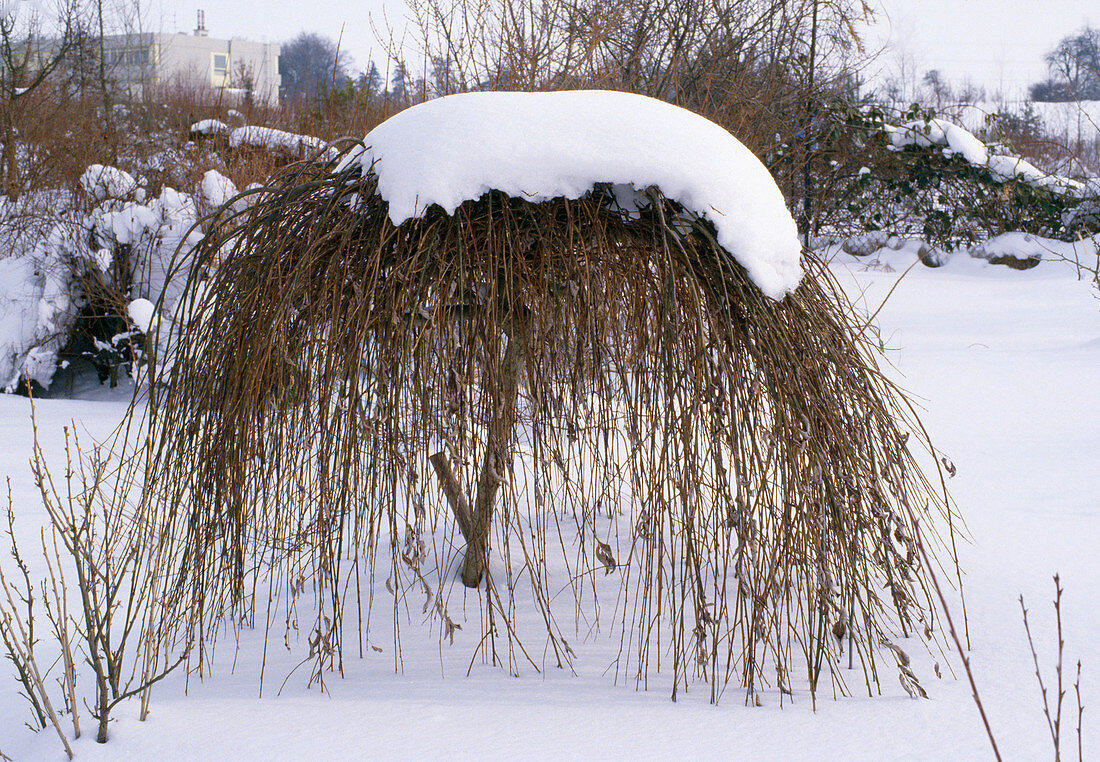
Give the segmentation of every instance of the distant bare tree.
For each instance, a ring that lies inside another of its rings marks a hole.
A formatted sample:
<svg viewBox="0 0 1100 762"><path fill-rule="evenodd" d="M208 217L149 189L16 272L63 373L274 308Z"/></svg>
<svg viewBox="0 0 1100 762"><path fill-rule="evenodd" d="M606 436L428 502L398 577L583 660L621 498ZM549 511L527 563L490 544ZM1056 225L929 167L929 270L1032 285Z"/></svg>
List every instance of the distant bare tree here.
<svg viewBox="0 0 1100 762"><path fill-rule="evenodd" d="M943 103L951 98L951 87L944 79L941 73L938 69L930 69L924 75L922 81L930 90L937 108L942 107Z"/></svg>
<svg viewBox="0 0 1100 762"><path fill-rule="evenodd" d="M1100 30L1086 25L1078 33L1065 37L1044 57L1051 75L1047 80L1031 85L1032 99L1048 101L1092 100L1100 99Z"/></svg>
<svg viewBox="0 0 1100 762"><path fill-rule="evenodd" d="M48 22L36 11L27 13L22 20L17 7L7 8L0 16L0 140L3 144L3 152L0 161L0 177L4 191L12 201L19 196L22 190L15 133L30 95L48 80L74 45L79 11L76 0L67 0L59 7L57 16ZM59 35L53 36L42 31L51 27L60 30Z"/></svg>
<svg viewBox="0 0 1100 762"><path fill-rule="evenodd" d="M337 45L330 38L314 33L303 33L283 45L279 58L279 72L282 78L285 97L289 99L313 96L344 85L349 78L347 69L351 64L350 56L345 52L339 50Z"/></svg>

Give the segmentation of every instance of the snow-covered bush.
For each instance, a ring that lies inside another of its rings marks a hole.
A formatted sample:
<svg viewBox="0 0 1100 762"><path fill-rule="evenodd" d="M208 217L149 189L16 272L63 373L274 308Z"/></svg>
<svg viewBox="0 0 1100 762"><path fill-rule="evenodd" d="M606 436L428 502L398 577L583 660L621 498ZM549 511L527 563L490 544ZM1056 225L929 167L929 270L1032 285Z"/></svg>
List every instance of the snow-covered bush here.
<svg viewBox="0 0 1100 762"><path fill-rule="evenodd" d="M80 357L90 361L103 379L116 383L119 371L134 370L142 358L144 328L133 324L129 304L139 299L162 304L170 316L182 286L172 273L185 270L184 260L203 235L197 224L202 210L221 206L236 192L232 182L213 171L206 174L199 199L164 186L157 197L147 200L145 190L132 175L113 167L94 165L79 180L84 196L64 198L51 223L36 241L23 240L24 247L0 262L0 381L5 391L12 392L29 382L48 388L58 367Z"/></svg>
<svg viewBox="0 0 1100 762"><path fill-rule="evenodd" d="M219 137L223 137L227 138L232 129L226 123L216 119L204 119L191 125L188 131L189 137L193 140Z"/></svg>
<svg viewBox="0 0 1100 762"><path fill-rule="evenodd" d="M82 174L79 183L83 190L96 201L101 202L112 200L124 200L131 199L137 202L144 201L145 191L134 177L128 173L115 167L96 164L91 166Z"/></svg>
<svg viewBox="0 0 1100 762"><path fill-rule="evenodd" d="M814 232L844 238L867 231L880 231L889 235L917 238L942 251L971 247L987 238L1007 232L1017 231L1068 241L1095 228L1098 193L1095 183L1049 174L1016 155L1005 145L988 145L962 127L936 117L933 111L914 106L904 115L901 126L890 125L881 109L836 101L821 115L815 151L821 171L816 181ZM773 153L772 162L782 165L787 147L780 145Z"/></svg>
<svg viewBox="0 0 1100 762"><path fill-rule="evenodd" d="M88 246L87 232L76 213L64 209L41 238L28 249L0 261L0 268L6 276L0 283L0 302L4 309L0 322L0 381L5 391L14 391L23 382L35 382L44 387L49 386L85 300L77 281L97 272L108 273L111 260Z"/></svg>
<svg viewBox="0 0 1100 762"><path fill-rule="evenodd" d="M306 158L322 151L326 145L326 141L314 137L261 126L244 126L232 130L229 134L229 146L234 149L255 149L284 154L296 158Z"/></svg>

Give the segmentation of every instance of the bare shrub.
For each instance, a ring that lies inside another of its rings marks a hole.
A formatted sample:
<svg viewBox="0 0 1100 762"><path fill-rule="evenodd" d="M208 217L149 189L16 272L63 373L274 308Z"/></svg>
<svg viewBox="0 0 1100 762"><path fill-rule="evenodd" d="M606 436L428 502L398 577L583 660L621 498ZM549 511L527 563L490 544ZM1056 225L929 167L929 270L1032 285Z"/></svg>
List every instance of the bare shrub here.
<svg viewBox="0 0 1100 762"><path fill-rule="evenodd" d="M34 632L34 617L35 589L31 582L29 573L16 544L14 530L14 510L11 499L10 479L8 485L8 508L7 512L8 534L11 541L11 554L22 578L22 585L8 580L0 565L0 583L5 595L0 601L0 639L16 669L18 678L23 688L23 695L31 705L32 712L38 724L36 728L45 728L48 721L58 734L69 760L73 758L73 753L49 694L43 672L39 668L33 651L37 642ZM74 715L74 735L79 738L79 722ZM21 613L24 606L27 613ZM69 676L66 668L66 681ZM69 661L66 657L66 667Z"/></svg>
<svg viewBox="0 0 1100 762"><path fill-rule="evenodd" d="M50 663L61 669L57 680L64 712L71 718L73 738L81 737L79 714L82 703L97 722L97 742L106 743L111 712L128 697L141 696L141 720L146 718L151 687L184 661L189 651L185 643L171 662L162 661L171 650L164 638L160 600L163 582L161 547L145 500L132 501L142 475L140 452L128 445L124 430L109 444L82 449L79 438L66 429L66 467L63 482L55 482L38 439L36 426L31 467L50 524L41 532L41 549L49 575L37 584L33 584L15 537L14 514L9 487L8 528L12 554L23 583L8 578L0 566L0 582L5 594L0 601L0 633L38 722L44 727L47 719L59 735L71 759L72 754L48 680L53 667L42 672L36 653L43 648L43 637L35 635L35 603L39 602L51 627L49 648L60 652ZM82 692L78 686L79 664L90 670L93 690Z"/></svg>

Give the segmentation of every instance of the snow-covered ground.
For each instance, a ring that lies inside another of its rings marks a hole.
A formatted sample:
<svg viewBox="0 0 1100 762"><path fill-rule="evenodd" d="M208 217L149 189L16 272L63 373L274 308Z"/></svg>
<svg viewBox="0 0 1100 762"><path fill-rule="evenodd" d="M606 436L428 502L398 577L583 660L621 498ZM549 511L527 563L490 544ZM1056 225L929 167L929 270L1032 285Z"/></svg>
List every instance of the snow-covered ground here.
<svg viewBox="0 0 1100 762"><path fill-rule="evenodd" d="M804 689L781 707L774 694L765 694L763 707L747 707L733 685L718 706L709 706L706 686L699 684L673 704L669 699L670 680L660 676L645 693L604 673L614 649L602 637L578 646L577 675L551 669L539 674L521 664L518 677L475 660L467 677L478 629L478 603L465 600L470 622L451 648L417 622L403 628L403 671L397 674L392 644L373 634L365 659L347 647L344 677L326 677L327 695L307 688L309 664L290 674L304 653L286 654L279 625L273 628L263 698L257 698L263 632L243 631L235 655L231 634L220 641L212 675L204 679L174 674L154 691L151 718L139 724L136 705L119 707L107 746L95 745L90 728L75 746L78 759L610 758L895 759L985 759L992 755L958 660L951 662L960 679L933 677L932 660L916 643L909 649L930 700L910 700L885 670L883 696L834 699L823 689L815 711ZM1053 573L1062 574L1067 683L1077 658L1083 661L1084 743L1086 759L1100 750L1100 607L1095 604L1100 577L1100 501L1096 491L1100 445L1100 298L1072 267L1049 261L1023 273L959 256L939 270L916 266L902 279L876 318L896 377L920 400L928 430L959 471L949 484L973 539L961 545L974 674L1005 759L1040 759L1053 757L1017 598L1025 595L1048 689L1054 677ZM20 537L30 544L43 517L27 463L32 435L26 398L0 395L0 476L10 474ZM37 401L38 428L50 455L60 455L62 427L75 420L78 428L103 437L122 416L127 400L120 394L77 385L73 398ZM62 759L60 745L50 729L33 735L22 725L30 713L17 692L9 663L0 666L0 751L16 759ZM833 268L854 299L873 313L914 258L912 252L883 250L877 258L845 259ZM1067 758L1074 757L1076 709L1070 684L1063 722ZM459 585L448 604L451 616L463 610Z"/></svg>

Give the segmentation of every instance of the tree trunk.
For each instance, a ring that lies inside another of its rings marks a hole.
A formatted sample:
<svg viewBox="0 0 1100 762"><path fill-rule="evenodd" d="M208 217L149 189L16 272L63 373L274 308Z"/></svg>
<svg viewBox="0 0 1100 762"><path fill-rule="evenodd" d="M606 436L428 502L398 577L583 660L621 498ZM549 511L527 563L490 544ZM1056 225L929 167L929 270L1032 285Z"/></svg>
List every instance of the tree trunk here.
<svg viewBox="0 0 1100 762"><path fill-rule="evenodd" d="M3 171L3 191L11 202L17 201L21 191L17 163L17 149L12 116L8 114L4 116L3 135L3 155L2 159Z"/></svg>
<svg viewBox="0 0 1100 762"><path fill-rule="evenodd" d="M435 470L442 488L455 516L457 523L465 541L469 544L473 531L473 523L472 514L467 500L454 473L451 465L445 454L441 451L430 456L429 460Z"/></svg>
<svg viewBox="0 0 1100 762"><path fill-rule="evenodd" d="M454 475L449 462L441 451L429 457L467 544L465 558L461 576L464 585L473 589L479 585L487 565L490 527L496 496L514 452L514 428L518 398L519 379L521 375L523 348L519 330L513 330L508 333L508 342L501 365L499 378L494 380L490 406L486 447L482 458L474 503L471 509Z"/></svg>

